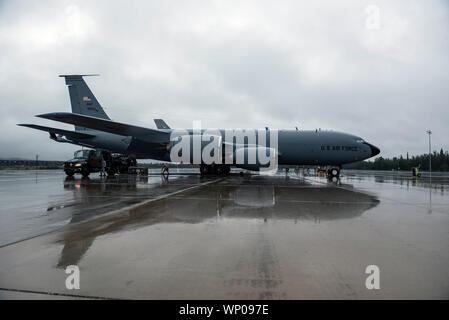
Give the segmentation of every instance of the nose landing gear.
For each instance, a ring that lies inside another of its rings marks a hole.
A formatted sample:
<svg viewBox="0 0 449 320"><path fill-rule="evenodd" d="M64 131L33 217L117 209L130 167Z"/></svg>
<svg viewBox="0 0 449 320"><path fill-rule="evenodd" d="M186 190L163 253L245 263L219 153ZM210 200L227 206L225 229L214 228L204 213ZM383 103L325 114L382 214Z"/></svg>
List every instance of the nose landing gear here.
<svg viewBox="0 0 449 320"><path fill-rule="evenodd" d="M340 167L331 167L327 170L327 174L329 178L335 178L333 177L339 178L340 174Z"/></svg>

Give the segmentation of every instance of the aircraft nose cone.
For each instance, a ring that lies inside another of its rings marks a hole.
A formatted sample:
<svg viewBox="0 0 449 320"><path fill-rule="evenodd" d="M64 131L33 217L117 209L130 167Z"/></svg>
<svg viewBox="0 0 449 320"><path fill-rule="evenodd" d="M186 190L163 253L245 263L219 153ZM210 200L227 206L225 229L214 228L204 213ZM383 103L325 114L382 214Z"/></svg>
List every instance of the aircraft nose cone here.
<svg viewBox="0 0 449 320"><path fill-rule="evenodd" d="M380 153L380 149L373 145L368 143L365 143L370 147L371 151L371 157L375 156Z"/></svg>

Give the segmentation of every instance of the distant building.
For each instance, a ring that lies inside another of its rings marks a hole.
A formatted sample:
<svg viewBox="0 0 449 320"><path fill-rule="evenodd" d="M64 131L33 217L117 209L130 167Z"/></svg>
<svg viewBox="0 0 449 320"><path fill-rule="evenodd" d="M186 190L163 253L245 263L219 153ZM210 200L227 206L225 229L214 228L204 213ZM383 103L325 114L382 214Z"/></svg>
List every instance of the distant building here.
<svg viewBox="0 0 449 320"><path fill-rule="evenodd" d="M62 166L64 163L64 161L52 161L38 160L40 161L32 160L16 160L0 159L0 167L19 167L17 168L24 167L43 167L58 166Z"/></svg>

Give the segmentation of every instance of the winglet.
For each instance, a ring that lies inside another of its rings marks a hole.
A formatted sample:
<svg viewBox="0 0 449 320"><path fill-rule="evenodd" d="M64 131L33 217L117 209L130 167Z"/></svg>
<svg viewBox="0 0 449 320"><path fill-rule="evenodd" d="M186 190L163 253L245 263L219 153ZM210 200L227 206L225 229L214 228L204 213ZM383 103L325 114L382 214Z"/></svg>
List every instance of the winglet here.
<svg viewBox="0 0 449 320"><path fill-rule="evenodd" d="M164 120L160 119L154 119L154 121L156 125L157 129L170 129L170 127L166 124Z"/></svg>

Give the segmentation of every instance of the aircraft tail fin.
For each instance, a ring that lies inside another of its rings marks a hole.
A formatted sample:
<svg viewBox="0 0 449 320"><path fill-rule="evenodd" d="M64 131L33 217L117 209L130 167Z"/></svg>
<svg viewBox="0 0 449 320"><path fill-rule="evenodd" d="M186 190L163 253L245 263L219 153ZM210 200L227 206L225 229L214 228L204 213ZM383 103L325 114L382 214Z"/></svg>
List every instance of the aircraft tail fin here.
<svg viewBox="0 0 449 320"><path fill-rule="evenodd" d="M72 113L74 113L93 117L110 120L110 119L103 109L94 95L87 85L83 78L85 76L97 76L94 74L90 75L86 74L84 75L60 75L60 77L64 77L67 86L68 86L72 110ZM84 127L76 126L75 124L75 131L86 130Z"/></svg>

